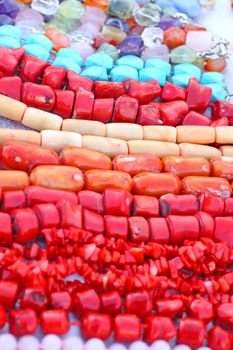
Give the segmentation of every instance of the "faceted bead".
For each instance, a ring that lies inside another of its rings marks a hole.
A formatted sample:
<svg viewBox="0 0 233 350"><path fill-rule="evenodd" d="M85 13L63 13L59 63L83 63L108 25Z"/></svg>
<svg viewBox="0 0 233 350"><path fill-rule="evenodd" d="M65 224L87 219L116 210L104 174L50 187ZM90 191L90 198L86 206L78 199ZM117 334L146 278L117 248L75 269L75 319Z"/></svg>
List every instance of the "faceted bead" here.
<svg viewBox="0 0 233 350"><path fill-rule="evenodd" d="M106 348L105 343L101 340L97 338L93 338L89 340L85 343L85 350L106 350Z"/></svg>
<svg viewBox="0 0 233 350"><path fill-rule="evenodd" d="M114 18L108 18L105 23L107 25L115 27L127 33L128 32L130 28L129 24L125 21L121 19L113 17Z"/></svg>
<svg viewBox="0 0 233 350"><path fill-rule="evenodd" d="M54 15L57 11L59 7L59 0L33 0L31 4L32 9L41 13L44 15Z"/></svg>
<svg viewBox="0 0 233 350"><path fill-rule="evenodd" d="M1 14L5 14L11 17L11 18L15 18L17 14L19 11L19 7L17 3L15 1L11 0L2 0L0 3L0 12Z"/></svg>
<svg viewBox="0 0 233 350"><path fill-rule="evenodd" d="M49 334L43 338L41 342L41 347L42 345L43 350L61 350L62 348L62 340L58 336L51 334Z"/></svg>
<svg viewBox="0 0 233 350"><path fill-rule="evenodd" d="M68 336L70 337L66 337L63 342L63 350L83 350L83 343L82 339L75 336Z"/></svg>
<svg viewBox="0 0 233 350"><path fill-rule="evenodd" d="M87 6L92 6L97 7L103 10L103 11L107 10L109 2L109 0L84 0L84 4Z"/></svg>
<svg viewBox="0 0 233 350"><path fill-rule="evenodd" d="M163 40L164 33L162 29L158 27L149 27L144 29L141 35L142 40L143 38L144 46L148 47L152 47L156 45L156 42L162 42Z"/></svg>
<svg viewBox="0 0 233 350"><path fill-rule="evenodd" d="M68 33L68 36L70 44L82 42L92 45L93 43L93 38L91 34L87 32L78 30L75 30Z"/></svg>
<svg viewBox="0 0 233 350"><path fill-rule="evenodd" d="M186 44L187 46L195 51L200 51L200 52L204 51L208 51L211 49L212 43L212 33L208 31L190 31L187 33L186 40Z"/></svg>
<svg viewBox="0 0 233 350"><path fill-rule="evenodd" d="M16 350L18 345L17 342L16 338L13 335L5 333L0 335L0 348L6 350Z"/></svg>
<svg viewBox="0 0 233 350"><path fill-rule="evenodd" d="M165 31L166 30L172 27L176 27L178 28L182 27L182 23L177 19L167 16L162 16L162 17L158 25L159 25L159 27Z"/></svg>
<svg viewBox="0 0 233 350"><path fill-rule="evenodd" d="M151 350L171 350L171 348L168 342L167 342L163 340L158 340L154 342L153 342L151 346Z"/></svg>
<svg viewBox="0 0 233 350"><path fill-rule="evenodd" d="M144 49L144 50L141 57L145 60L149 58L159 58L167 62L169 62L169 50L167 46L162 44L158 44L153 47L147 48Z"/></svg>
<svg viewBox="0 0 233 350"><path fill-rule="evenodd" d="M42 31L41 27L36 26L33 21L29 20L21 21L17 22L16 27L21 31L21 35L23 40L29 35L33 33L40 33Z"/></svg>
<svg viewBox="0 0 233 350"><path fill-rule="evenodd" d="M123 31L115 27L111 26L104 25L102 29L102 33L105 34L112 39L117 43L119 43L127 37L127 34Z"/></svg>
<svg viewBox="0 0 233 350"><path fill-rule="evenodd" d="M115 46L108 43L103 43L99 48L97 51L98 52L103 52L111 57L112 57L113 61L115 61L119 58L119 54L118 50Z"/></svg>
<svg viewBox="0 0 233 350"><path fill-rule="evenodd" d="M98 25L94 23L87 22L82 24L78 28L80 32L88 33L92 38L93 40L99 33L99 29Z"/></svg>
<svg viewBox="0 0 233 350"><path fill-rule="evenodd" d="M186 38L186 34L182 29L174 27L170 27L170 28L164 31L164 38L163 42L171 49L173 49L177 47L185 44Z"/></svg>
<svg viewBox="0 0 233 350"><path fill-rule="evenodd" d="M87 22L88 22L92 23L96 25L100 28L103 26L106 20L106 15L104 11L97 7L90 6L86 6L85 11L85 12L81 18L80 22L83 24Z"/></svg>
<svg viewBox="0 0 233 350"><path fill-rule="evenodd" d="M147 4L144 5L146 6L137 9L134 13L134 18L137 24L144 27L151 26L157 26L160 21L160 7L155 4L151 3Z"/></svg>
<svg viewBox="0 0 233 350"><path fill-rule="evenodd" d="M125 39L119 43L118 47L120 51L120 56L129 55L133 55L140 56L143 46L143 41L141 37L137 35L133 34L131 34Z"/></svg>
<svg viewBox="0 0 233 350"><path fill-rule="evenodd" d="M204 69L207 71L217 72L221 72L225 69L226 65L226 59L223 57L221 57L216 59L210 60L206 60L206 65L205 63Z"/></svg>
<svg viewBox="0 0 233 350"><path fill-rule="evenodd" d="M65 34L55 28L48 28L45 33L46 37L48 37L53 43L53 48L55 51L59 51L62 48L68 47L69 45L68 39Z"/></svg>
<svg viewBox="0 0 233 350"><path fill-rule="evenodd" d="M131 18L134 10L138 5L136 1L134 0L126 0L128 1L122 0L110 0L109 3L109 7L108 9L109 13L116 17L118 17L122 19L126 19Z"/></svg>
<svg viewBox="0 0 233 350"><path fill-rule="evenodd" d="M18 344L18 349L21 350L39 350L39 346L40 346L38 339L34 336L24 336L20 338Z"/></svg>
<svg viewBox="0 0 233 350"><path fill-rule="evenodd" d="M183 45L176 48L171 51L171 62L174 63L192 63L196 58L196 52L185 45Z"/></svg>
<svg viewBox="0 0 233 350"><path fill-rule="evenodd" d="M46 25L44 27L45 31L46 30L49 28L55 28L60 30L65 33L75 30L77 24L75 19L68 19L65 17L59 12L57 12L55 16L50 19Z"/></svg>
<svg viewBox="0 0 233 350"><path fill-rule="evenodd" d="M63 16L68 19L73 19L78 20L81 18L85 11L84 7L80 1L76 0L66 0L62 2L59 7L59 13Z"/></svg>

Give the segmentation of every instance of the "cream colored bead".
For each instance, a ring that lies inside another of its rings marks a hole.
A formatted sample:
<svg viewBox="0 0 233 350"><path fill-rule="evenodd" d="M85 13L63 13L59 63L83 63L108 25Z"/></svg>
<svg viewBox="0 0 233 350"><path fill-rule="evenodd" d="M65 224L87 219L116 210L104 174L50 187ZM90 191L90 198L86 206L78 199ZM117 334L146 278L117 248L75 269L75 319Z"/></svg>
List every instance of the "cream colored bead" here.
<svg viewBox="0 0 233 350"><path fill-rule="evenodd" d="M225 146L221 146L219 149L221 152L223 156L232 156L233 158L233 146L229 146L227 145Z"/></svg>
<svg viewBox="0 0 233 350"><path fill-rule="evenodd" d="M22 124L33 129L41 131L42 130L50 130L48 129L55 130L60 130L61 128L62 123L63 119L60 116L44 111L34 108L28 107L25 112L22 122Z"/></svg>
<svg viewBox="0 0 233 350"><path fill-rule="evenodd" d="M206 144L210 144L215 142L215 129L214 127L206 126L196 126L182 125L177 127L177 143L183 143Z"/></svg>
<svg viewBox="0 0 233 350"><path fill-rule="evenodd" d="M209 146L203 145L191 144L187 143L183 143L179 145L180 147L180 155L183 156L199 156L204 157L208 159L211 159L212 157L221 156L221 153L217 148Z"/></svg>
<svg viewBox="0 0 233 350"><path fill-rule="evenodd" d="M62 130L65 131L71 131L80 133L82 135L90 135L106 137L106 126L104 123L97 121L87 120L83 120L67 119L63 121L62 126Z"/></svg>
<svg viewBox="0 0 233 350"><path fill-rule="evenodd" d="M8 97L3 95L0 95L0 114L1 116L11 120L17 121L21 121L27 107L25 104L19 101Z"/></svg>
<svg viewBox="0 0 233 350"><path fill-rule="evenodd" d="M28 130L23 130L0 128L0 144L2 144L9 141L18 141L25 142L33 144L40 145L41 143L41 137L39 132Z"/></svg>
<svg viewBox="0 0 233 350"><path fill-rule="evenodd" d="M153 125L151 126L145 126L143 127L144 133L144 140L149 140L160 141L171 142L176 143L177 132L175 127L169 126L161 126Z"/></svg>
<svg viewBox="0 0 233 350"><path fill-rule="evenodd" d="M124 154L128 154L128 146L126 141L118 139L104 137L92 136L83 136L83 143L82 147L85 148L98 151L104 153L110 157L113 157L117 155Z"/></svg>
<svg viewBox="0 0 233 350"><path fill-rule="evenodd" d="M132 141L128 141L129 153L132 154L146 154L144 153L157 155L158 157L171 156L178 156L180 153L179 145L173 143L157 141L139 140L134 140Z"/></svg>
<svg viewBox="0 0 233 350"><path fill-rule="evenodd" d="M80 134L73 132L64 131L50 130L42 130L41 133L42 146L50 147L51 148L58 152L60 152L67 146L82 147L82 137Z"/></svg>
<svg viewBox="0 0 233 350"><path fill-rule="evenodd" d="M129 123L110 123L106 125L107 127L107 137L114 138L116 138L128 141L129 140L143 140L143 128L141 125Z"/></svg>
<svg viewBox="0 0 233 350"><path fill-rule="evenodd" d="M233 144L233 126L223 126L219 127L216 127L216 143L223 144Z"/></svg>

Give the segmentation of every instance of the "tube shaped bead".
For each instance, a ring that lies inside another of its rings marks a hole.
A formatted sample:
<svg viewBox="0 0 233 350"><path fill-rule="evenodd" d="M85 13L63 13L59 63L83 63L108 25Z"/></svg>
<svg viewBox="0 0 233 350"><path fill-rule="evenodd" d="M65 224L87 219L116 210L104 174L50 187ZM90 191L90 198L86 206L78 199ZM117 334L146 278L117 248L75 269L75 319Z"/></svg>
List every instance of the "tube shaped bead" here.
<svg viewBox="0 0 233 350"><path fill-rule="evenodd" d="M143 129L141 125L129 123L124 123L122 126L122 123L110 123L106 125L107 131L107 137L114 138L116 138L128 141L129 140L143 140Z"/></svg>
<svg viewBox="0 0 233 350"><path fill-rule="evenodd" d="M185 240L193 240L195 241L199 239L199 235L200 231L199 224L198 220L193 216L181 216L169 215L166 220L168 224L170 230L171 244L174 245L178 245L182 244Z"/></svg>
<svg viewBox="0 0 233 350"><path fill-rule="evenodd" d="M213 127L205 126L201 126L179 125L181 126L177 126L177 143L183 143L204 144L210 144L215 142L215 128Z"/></svg>
<svg viewBox="0 0 233 350"><path fill-rule="evenodd" d="M203 145L194 144L186 143L181 143L180 145L179 143L180 151L180 155L183 156L200 157L204 157L208 159L210 159L214 157L218 157L222 155L220 150L214 147Z"/></svg>
<svg viewBox="0 0 233 350"><path fill-rule="evenodd" d="M77 195L74 193L67 191L63 190L59 190L50 188L46 188L38 186L29 186L25 189L25 193L27 206L33 206L37 204L50 203L56 203L61 200L66 200L72 203L73 204L77 204L78 202Z"/></svg>
<svg viewBox="0 0 233 350"><path fill-rule="evenodd" d="M218 149L221 151L222 155L222 156L226 156L229 157L227 156L233 157L233 146L229 146L225 145L227 146L222 146Z"/></svg>
<svg viewBox="0 0 233 350"><path fill-rule="evenodd" d="M83 147L85 148L94 150L105 153L107 155L112 158L113 157L120 154L128 154L128 146L126 141L118 139L101 137L95 136L90 136L86 135L88 136L83 136Z"/></svg>
<svg viewBox="0 0 233 350"><path fill-rule="evenodd" d="M159 198L160 212L160 214L165 217L169 215L193 215L198 211L199 207L198 198L194 195L181 195L167 194Z"/></svg>
<svg viewBox="0 0 233 350"><path fill-rule="evenodd" d="M24 103L21 102L8 97L0 94L0 115L8 119L15 121L20 121L22 120L27 107Z"/></svg>
<svg viewBox="0 0 233 350"><path fill-rule="evenodd" d="M26 199L24 191L6 191L2 193L2 197L1 210L4 212L10 213L13 209L24 208L26 205Z"/></svg>
<svg viewBox="0 0 233 350"><path fill-rule="evenodd" d="M121 155L114 157L113 162L113 169L116 170L120 171L124 171L128 173L132 176L133 176L141 172L155 172L153 173L161 172L162 168L162 163L160 159L156 156L151 154L135 154L131 155Z"/></svg>
<svg viewBox="0 0 233 350"><path fill-rule="evenodd" d="M164 142L157 141L139 140L131 140L133 141L128 141L129 153L132 154L153 154L159 157L162 157L170 155L179 156L180 152L179 145L175 144L176 143Z"/></svg>
<svg viewBox="0 0 233 350"><path fill-rule="evenodd" d="M157 125L149 125L147 126L143 126L143 139L145 140L149 140L160 141L176 143L177 133L177 131L175 127L162 125L163 126Z"/></svg>
<svg viewBox="0 0 233 350"><path fill-rule="evenodd" d="M101 193L106 189L110 187L111 188L120 189L128 191L131 191L132 187L132 181L131 177L128 173L124 172L108 170L90 170L85 172L84 176L85 180L85 188L89 190L94 191Z"/></svg>
<svg viewBox="0 0 233 350"><path fill-rule="evenodd" d="M168 157L163 158L162 163L163 161L163 172L169 173L173 173L179 177L181 178L187 176L191 175L196 176L210 176L211 168L210 170L210 165L207 159L203 157L189 157L187 156L173 157L170 156Z"/></svg>
<svg viewBox="0 0 233 350"><path fill-rule="evenodd" d="M49 147L58 152L62 151L64 147L71 146L78 147L82 147L82 136L79 134L74 132L51 130L42 130L41 133L41 145L44 146Z"/></svg>
<svg viewBox="0 0 233 350"><path fill-rule="evenodd" d="M66 334L69 330L69 323L68 316L65 310L46 310L41 313L41 328L43 333L46 334L56 334L61 335Z"/></svg>
<svg viewBox="0 0 233 350"><path fill-rule="evenodd" d="M63 121L62 126L62 130L65 131L71 131L80 133L82 135L88 135L106 137L106 126L105 124L98 121L88 120L80 120L68 119Z"/></svg>
<svg viewBox="0 0 233 350"><path fill-rule="evenodd" d="M217 127L215 128L216 132L216 138L215 142L221 144L233 144L233 126L223 126L221 127Z"/></svg>
<svg viewBox="0 0 233 350"><path fill-rule="evenodd" d="M62 123L63 119L59 116L48 112L36 109L37 108L28 107L25 112L22 120L22 124L33 129L41 131L42 130L60 130L61 128Z"/></svg>
<svg viewBox="0 0 233 350"><path fill-rule="evenodd" d="M15 141L26 142L32 144L40 145L41 141L40 133L39 133L35 131L28 130L24 130L10 129L0 128L0 144L11 141Z"/></svg>
<svg viewBox="0 0 233 350"><path fill-rule="evenodd" d="M212 176L221 177L225 178L229 181L233 181L233 157L217 157L219 158L214 158L210 161L212 172Z"/></svg>
<svg viewBox="0 0 233 350"><path fill-rule="evenodd" d="M22 190L29 185L29 178L26 172L14 170L0 170L0 189L1 187L3 191Z"/></svg>
<svg viewBox="0 0 233 350"><path fill-rule="evenodd" d="M207 192L218 196L222 198L229 197L231 196L231 187L229 183L226 179L215 177L203 177L193 176L189 176L184 178L183 178L181 183L182 187L182 192L188 194L200 195L201 194Z"/></svg>

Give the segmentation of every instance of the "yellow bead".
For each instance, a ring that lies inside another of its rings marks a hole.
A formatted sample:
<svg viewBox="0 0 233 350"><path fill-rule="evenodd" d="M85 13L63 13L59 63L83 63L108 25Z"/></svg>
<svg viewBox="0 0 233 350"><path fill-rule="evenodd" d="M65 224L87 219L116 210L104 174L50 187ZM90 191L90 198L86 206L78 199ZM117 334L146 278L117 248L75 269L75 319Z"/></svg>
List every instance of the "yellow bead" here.
<svg viewBox="0 0 233 350"><path fill-rule="evenodd" d="M102 33L106 35L112 39L116 42L119 43L124 40L127 36L127 34L123 31L115 27L111 26L104 26L102 29Z"/></svg>

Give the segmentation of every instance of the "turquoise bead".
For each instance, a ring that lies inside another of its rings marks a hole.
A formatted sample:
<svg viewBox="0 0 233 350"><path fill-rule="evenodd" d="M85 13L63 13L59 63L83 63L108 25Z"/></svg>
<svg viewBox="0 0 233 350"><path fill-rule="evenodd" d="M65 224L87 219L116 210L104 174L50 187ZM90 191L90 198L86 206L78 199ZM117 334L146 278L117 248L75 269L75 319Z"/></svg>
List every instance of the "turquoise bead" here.
<svg viewBox="0 0 233 350"><path fill-rule="evenodd" d="M186 74L179 74L172 76L171 81L174 85L179 86L185 88L187 87L190 79L190 76Z"/></svg>
<svg viewBox="0 0 233 350"><path fill-rule="evenodd" d="M108 55L102 52L98 52L89 56L86 60L86 68L88 68L94 66L98 66L103 67L107 69L107 71L111 70L113 66L113 58Z"/></svg>
<svg viewBox="0 0 233 350"><path fill-rule="evenodd" d="M200 81L201 75L201 69L196 66L190 63L181 63L183 64L178 64L174 66L174 74L177 75L182 75L184 74L189 76L190 77L194 77L199 81Z"/></svg>
<svg viewBox="0 0 233 350"><path fill-rule="evenodd" d="M0 27L0 36L6 36L14 38L18 40L19 41L21 41L21 33L20 29L14 26L10 25L4 25Z"/></svg>
<svg viewBox="0 0 233 350"><path fill-rule="evenodd" d="M2 46L8 48L20 48L21 46L20 41L18 39L8 36L0 36L0 46Z"/></svg>
<svg viewBox="0 0 233 350"><path fill-rule="evenodd" d="M144 68L139 71L139 80L142 82L147 82L151 80L157 80L161 86L164 86L166 82L166 75L164 71L156 69L157 68L148 67L150 68Z"/></svg>
<svg viewBox="0 0 233 350"><path fill-rule="evenodd" d="M73 58L65 57L56 57L53 63L54 66L65 68L65 69L73 71L78 74L80 74L81 70L81 68L76 62Z"/></svg>
<svg viewBox="0 0 233 350"><path fill-rule="evenodd" d="M37 34L32 34L27 37L26 37L24 45L32 44L36 44L40 45L46 49L49 53L51 51L53 46L53 42L50 40L45 36L41 34L39 34L35 33Z"/></svg>
<svg viewBox="0 0 233 350"><path fill-rule="evenodd" d="M57 57L65 57L72 58L78 65L82 67L83 65L83 60L80 54L73 49L71 48L63 48L59 50L56 56Z"/></svg>
<svg viewBox="0 0 233 350"><path fill-rule="evenodd" d="M150 58L145 61L145 68L147 68L151 67L155 68L159 70L163 70L166 74L167 78L170 74L171 70L171 64L159 58Z"/></svg>
<svg viewBox="0 0 233 350"><path fill-rule="evenodd" d="M106 68L98 66L94 66L87 68L82 71L81 76L88 78L94 81L108 81L108 76Z"/></svg>
<svg viewBox="0 0 233 350"><path fill-rule="evenodd" d="M50 54L45 48L38 44L28 44L23 46L24 50L25 49L27 55L31 55L36 57L45 61L48 61Z"/></svg>
<svg viewBox="0 0 233 350"><path fill-rule="evenodd" d="M116 61L116 65L118 66L123 65L132 67L138 70L142 69L144 67L144 63L142 59L136 56L132 55L127 55L120 58Z"/></svg>
<svg viewBox="0 0 233 350"><path fill-rule="evenodd" d="M212 89L212 93L211 102L214 102L215 100L219 100L223 101L226 100L227 95L227 91L220 85L216 83L212 84L206 84L206 86L210 87Z"/></svg>
<svg viewBox="0 0 233 350"><path fill-rule="evenodd" d="M114 68L110 71L110 76L112 81L117 82L122 82L128 79L138 80L138 72L135 68L127 66L125 66L121 65L123 66L118 66Z"/></svg>
<svg viewBox="0 0 233 350"><path fill-rule="evenodd" d="M224 81L224 75L218 72L204 72L201 79L201 84L208 84L217 83L223 86L227 86L226 85Z"/></svg>

